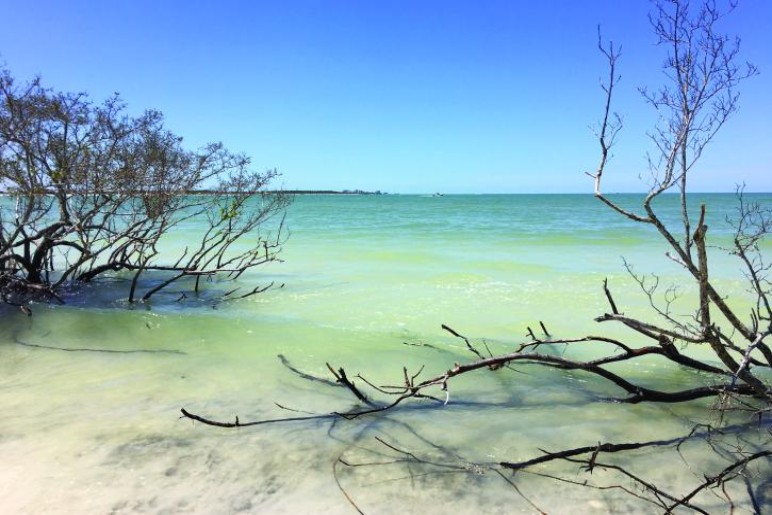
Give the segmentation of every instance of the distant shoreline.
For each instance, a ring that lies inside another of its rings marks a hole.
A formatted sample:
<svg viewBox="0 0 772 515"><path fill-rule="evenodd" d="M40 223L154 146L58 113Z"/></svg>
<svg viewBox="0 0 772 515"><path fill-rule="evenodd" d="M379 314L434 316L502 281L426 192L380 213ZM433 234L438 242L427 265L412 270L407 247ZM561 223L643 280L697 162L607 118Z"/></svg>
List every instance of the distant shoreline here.
<svg viewBox="0 0 772 515"><path fill-rule="evenodd" d="M375 191L353 190L265 190L260 193L275 194L306 195L388 195L388 192ZM209 189L204 189L200 190L192 190L187 192L188 195L210 195L218 193L218 191ZM5 190L0 190L0 195L12 195L15 193ZM53 195L55 191L43 191L35 194ZM135 192L126 192L135 194L148 193L152 193L148 191L139 191ZM110 191L104 191L104 193L112 194L118 192ZM77 192L81 193L91 194L95 192Z"/></svg>

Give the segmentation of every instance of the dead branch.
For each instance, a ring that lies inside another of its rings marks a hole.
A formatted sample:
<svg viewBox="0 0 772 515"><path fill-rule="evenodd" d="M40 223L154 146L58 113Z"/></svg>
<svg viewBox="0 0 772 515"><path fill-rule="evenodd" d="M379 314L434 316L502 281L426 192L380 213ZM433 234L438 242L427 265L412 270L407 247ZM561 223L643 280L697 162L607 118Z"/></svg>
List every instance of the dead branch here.
<svg viewBox="0 0 772 515"><path fill-rule="evenodd" d="M327 367L336 379L336 381L350 390L354 395L358 399L364 403L368 405L373 405L363 393L347 378L345 370L341 367L337 371L328 363L326 363Z"/></svg>
<svg viewBox="0 0 772 515"><path fill-rule="evenodd" d="M465 342L466 346L470 351L481 359L485 359L485 357L470 343L469 339L462 335L457 332L448 326L442 323L441 328L456 337L461 339Z"/></svg>
<svg viewBox="0 0 772 515"><path fill-rule="evenodd" d="M715 476L706 476L705 481L685 496L679 499L673 499L677 502L668 507L668 513L672 511L679 506L685 505L700 492L717 484L722 484L731 474L737 474L738 469L742 469L751 462L759 459L772 457L772 450L764 450L752 454L739 459L727 466Z"/></svg>
<svg viewBox="0 0 772 515"><path fill-rule="evenodd" d="M232 428L256 426L281 423L331 419L339 417L337 414L326 414L312 415L300 417L291 417L244 422L240 422L237 415L234 422L224 422L211 419L198 415L189 412L181 407L182 418L186 418L211 426L226 428Z"/></svg>

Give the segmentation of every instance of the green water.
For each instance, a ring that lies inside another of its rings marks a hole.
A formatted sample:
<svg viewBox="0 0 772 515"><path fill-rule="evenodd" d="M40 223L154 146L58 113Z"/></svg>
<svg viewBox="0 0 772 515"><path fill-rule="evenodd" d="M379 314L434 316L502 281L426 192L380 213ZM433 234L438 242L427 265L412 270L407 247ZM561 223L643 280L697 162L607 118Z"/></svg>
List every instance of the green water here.
<svg viewBox="0 0 772 515"><path fill-rule="evenodd" d="M274 404L317 413L351 409L355 401L346 391L301 379L282 365L280 354L303 372L329 378L326 361L380 384L401 384L404 365L413 374L423 365L428 378L473 357L460 341L439 328L444 323L498 353L513 349L542 320L554 336L629 335L615 326L600 326L591 320L607 309L600 284L607 277L623 312L645 314L648 304L634 289L622 265L622 255L643 272L659 272L663 283L683 283L678 267L662 255L665 249L651 229L629 224L588 195L390 196L299 196L286 214L290 235L282 254L283 260L242 279L245 284L276 282L285 286L232 304L201 303L182 307L168 301L127 309L120 288L84 290L66 306L35 305L31 319L4 308L0 329L0 513L354 513L332 474L337 458L362 465L396 458L375 436L415 453L461 464L523 459L538 454L538 449L678 436L702 415L702 403L682 407L618 405L601 400L620 391L585 375L531 368L461 376L452 383L448 406L418 410L415 403L398 412L353 422L313 421L224 430L178 419L180 407L216 419L245 421L298 415ZM406 468L403 464L335 469L345 490L366 513L530 513L534 509L497 475ZM551 513L647 512L649 508L615 492L572 488L529 475L518 475L517 484L527 496ZM711 242L727 245L732 232L723 221L734 209L733 195L704 195L692 201L708 203ZM688 384L691 377L653 358L627 370L631 377L674 388ZM714 248L713 275L736 303L743 301L743 283L734 263ZM686 467L661 472L662 481L675 487L694 478ZM678 221L677 199L669 197L660 206L668 220ZM184 247L194 226L174 234L168 245ZM639 197L622 195L620 201L633 207ZM687 302L695 292L684 285L682 295ZM588 346L577 353L589 356L598 351ZM656 470L657 456L646 462Z"/></svg>

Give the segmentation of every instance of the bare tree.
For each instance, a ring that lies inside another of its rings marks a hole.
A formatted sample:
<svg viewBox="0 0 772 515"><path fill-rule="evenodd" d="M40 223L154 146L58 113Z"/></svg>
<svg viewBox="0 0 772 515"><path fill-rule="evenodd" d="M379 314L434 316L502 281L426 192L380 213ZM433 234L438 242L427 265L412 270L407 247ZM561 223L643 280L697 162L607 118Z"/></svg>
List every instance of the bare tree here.
<svg viewBox="0 0 772 515"><path fill-rule="evenodd" d="M23 306L30 298L62 301L62 291L69 286L109 275L130 278L128 301L146 300L165 287L183 278L193 279L192 290L199 291L201 279L220 275L235 278L247 270L276 259L282 238L280 227L268 240L258 232L261 225L282 211L289 201L287 195L266 192L266 186L277 175L274 170L259 174L250 170L248 157L230 152L217 142L194 152L183 148L182 139L164 127L162 113L150 110L135 118L128 115L124 104L116 95L97 105L84 94L61 93L44 87L39 78L27 84L17 84L7 69L0 69L0 186L8 195L0 201L0 293L4 302ZM203 224L198 241L193 241L177 256L159 252L165 238L188 220ZM154 278L138 292L139 278L151 274ZM265 285L232 296L252 294L264 289Z"/></svg>
<svg viewBox="0 0 772 515"><path fill-rule="evenodd" d="M365 386L357 386L345 369L328 366L337 384L350 390L359 404L355 408L317 416L350 420L391 411L412 401L434 405L451 403L451 384L458 375L483 372L504 373L524 365L583 372L615 386L621 392L612 399L620 404L650 402L675 404L712 397L721 423L716 427L698 426L680 438L634 442L590 442L584 447L546 451L528 460L473 465L494 471L517 488L517 474L548 463L570 463L587 475L581 479L538 472L547 477L594 488L617 488L666 513L682 508L706 514L705 495L715 492L731 510L740 505L759 514L772 503L765 496L772 460L772 431L769 426L769 414L772 409L772 350L768 344L772 330L772 289L762 244L772 228L772 209L747 200L741 193L732 250L749 283L747 299L730 301L709 272L709 255L717 249L708 245L707 205L694 212L689 208L688 180L706 147L738 107L737 83L757 73L754 67L737 65L739 41L718 32L723 15L712 0L694 6L687 0L656 1L651 23L660 44L668 50L664 70L670 82L658 91L641 90L644 99L662 115L660 125L650 134L657 153L649 157L652 185L637 212L606 197L601 188L614 142L622 127L621 118L613 112L612 103L618 84L619 48L598 42L610 70L604 86L605 102L597 137L601 152L599 166L593 174L595 197L632 223L653 226L669 247L667 257L679 265L696 293L691 300L691 311L677 312L669 295L662 296L660 286L626 266L655 314L650 319L628 315L619 307L606 280L602 285L609 309L594 320L600 323L620 324L633 333L630 341L594 335L575 338L554 338L542 323L540 336L528 328L530 339L509 352L496 353L445 325L443 329L462 340L475 359L423 378L423 368L413 372L404 367L393 385L376 385L358 373L354 378ZM620 457L645 450L670 449L671 459L681 460L680 448L694 441L702 442L724 462L718 469L705 469L690 490L676 491L656 479L656 471L638 472ZM672 367L689 370L690 386L676 390L653 388L630 378L611 365L636 362L646 356L658 356ZM438 462L381 442L410 466L457 467L474 474L475 468L458 460ZM680 192L680 224L668 225L652 201L670 189ZM588 344L605 350L592 359L574 358L571 349ZM210 424L228 427L245 426L252 422L217 422L183 410L183 416ZM599 468L611 473L611 483L599 484L591 474ZM546 350L559 345L568 349L563 355ZM691 351L709 348L711 358ZM302 373L285 362L294 373Z"/></svg>
<svg viewBox="0 0 772 515"><path fill-rule="evenodd" d="M664 73L672 81L655 93L643 89L642 94L650 104L663 113L660 126L650 135L658 151L657 157L649 158L653 184L643 203L643 213L630 212L601 193L601 182L607 163L608 152L621 125L618 116L613 124L609 122L612 93L618 79L614 70L619 54L611 45L601 49L608 61L611 72L606 86L607 100L600 132L601 160L594 177L596 197L634 222L653 225L673 251L666 255L686 270L699 287L699 297L692 323L684 324L663 310L658 310L668 328L628 319L616 312L602 316L601 321L618 321L655 340L708 344L726 369L762 396L769 395L769 387L756 378L748 367L751 353L758 348L767 366L772 365L772 352L763 340L769 335L770 311L759 309L768 305L768 290L758 281L766 268L756 243L766 235L769 213L758 206L751 207L757 216L751 216L747 204L741 203L740 219L735 240L735 250L753 281L756 307L751 309L750 323L743 322L740 314L729 306L710 279L706 238L708 228L705 223L706 205L701 206L695 228L689 212L687 189L689 173L719 129L736 110L738 97L735 87L739 81L755 74L756 70L751 64L742 69L736 63L740 41L718 33L716 25L722 17L713 1L704 2L695 11L688 1L657 2L651 22L660 43L669 47ZM665 224L652 205L655 198L673 188L679 189L681 202L681 236ZM729 323L724 329L714 320L714 310ZM653 292L643 288L651 299ZM753 257L748 256L749 251L755 252Z"/></svg>

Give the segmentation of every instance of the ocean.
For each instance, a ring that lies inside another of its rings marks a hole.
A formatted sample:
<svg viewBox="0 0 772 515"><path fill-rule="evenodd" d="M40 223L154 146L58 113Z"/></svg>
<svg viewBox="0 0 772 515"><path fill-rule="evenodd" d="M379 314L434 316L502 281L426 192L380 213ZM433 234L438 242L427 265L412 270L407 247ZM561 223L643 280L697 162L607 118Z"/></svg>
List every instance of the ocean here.
<svg viewBox="0 0 772 515"><path fill-rule="evenodd" d="M245 422L347 411L358 405L346 390L301 375L333 380L327 365L344 368L352 380L378 400L388 397L367 387L358 374L375 385L404 385L405 375L427 378L475 358L462 340L442 329L443 323L494 354L512 351L543 323L553 337L610 336L638 345L644 342L619 326L593 321L609 309L601 286L606 278L621 311L634 316L652 316L652 309L624 264L678 295L672 307L692 316L696 291L677 264L665 256L666 247L653 228L629 222L589 195L299 195L288 209L282 260L241 277L242 286L275 283L267 292L234 302L216 303L209 297L179 305L180 287L148 305L127 306L122 283L85 288L63 305L34 304L31 318L6 306L0 313L0 513L355 513L354 504L365 513L533 513L538 508L551 513L651 512L651 506L618 489L589 489L526 472L504 478L484 465L519 460L566 447L678 437L698 423L713 422L708 400L679 405L610 403L622 390L587 374L526 366L461 375L450 383L447 405L415 399L392 411L353 420L321 419L222 429L180 418L180 408L216 420ZM701 203L707 204L712 277L736 307L746 302L745 281L735 261L721 249L730 246L733 232L726 219L735 213L736 199L732 194L703 194L689 198L695 213ZM641 454L634 467L657 477L658 484L686 492L700 476L693 466L713 459L701 450L684 448L685 460L664 470L662 454ZM656 358L614 368L645 384L674 389L689 386L696 377ZM535 472L562 475L574 481L605 480L601 469L590 476L568 463ZM675 224L681 219L676 195L666 195L656 203L664 219ZM588 343L572 352L560 347L551 351L587 358L610 350ZM197 227L193 223L173 233L167 245L182 249ZM641 195L617 195L620 204L639 206ZM772 195L753 194L749 198L769 203Z"/></svg>

